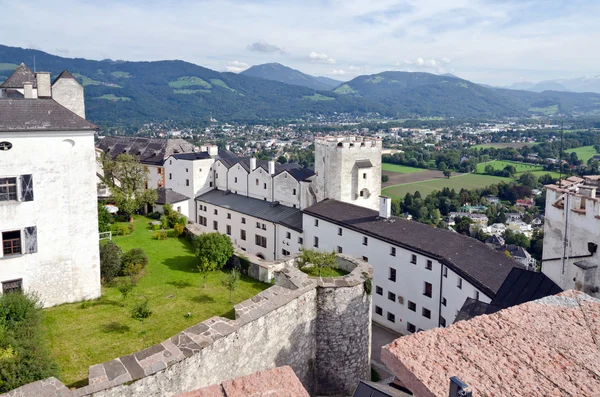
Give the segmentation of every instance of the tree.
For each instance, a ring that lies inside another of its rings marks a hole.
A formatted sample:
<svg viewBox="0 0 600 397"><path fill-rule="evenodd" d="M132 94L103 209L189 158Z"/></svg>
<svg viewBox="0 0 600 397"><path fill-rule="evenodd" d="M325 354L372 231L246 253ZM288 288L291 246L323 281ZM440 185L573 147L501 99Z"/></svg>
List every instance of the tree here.
<svg viewBox="0 0 600 397"><path fill-rule="evenodd" d="M443 171L443 175L447 178L449 179L451 177L452 171L449 169L447 169Z"/></svg>
<svg viewBox="0 0 600 397"><path fill-rule="evenodd" d="M143 249L139 248L134 248L124 254L121 259L121 270L124 275L130 277L132 285L137 285L138 280L140 279L143 274L143 269L145 268L149 261L147 256Z"/></svg>
<svg viewBox="0 0 600 397"><path fill-rule="evenodd" d="M393 216L400 216L401 214L401 200L399 199L393 198L391 202L391 212Z"/></svg>
<svg viewBox="0 0 600 397"><path fill-rule="evenodd" d="M115 158L106 153L100 157L100 161L103 171L100 177L102 183L110 188L113 199L121 211L131 215L142 208L146 205L155 203L158 197L155 189L146 189L148 169L145 165L141 164L137 156L125 154L120 154Z"/></svg>
<svg viewBox="0 0 600 397"><path fill-rule="evenodd" d="M493 165L489 164L485 166L484 170L485 174L491 175L495 175L494 174L495 169L494 169Z"/></svg>
<svg viewBox="0 0 600 397"><path fill-rule="evenodd" d="M301 248L300 253L297 259L297 265L300 270L305 270L310 267L317 267L318 277L321 277L322 270L328 269L337 268L337 263L336 258L337 256L335 252L328 253L328 252L309 249Z"/></svg>
<svg viewBox="0 0 600 397"><path fill-rule="evenodd" d="M286 164L288 161L286 157L282 155L277 158L277 162L281 164Z"/></svg>
<svg viewBox="0 0 600 397"><path fill-rule="evenodd" d="M596 152L596 153L600 153L600 144L596 144L592 146L594 147L594 148Z"/></svg>
<svg viewBox="0 0 600 397"><path fill-rule="evenodd" d="M99 232L106 232L110 231L111 227L112 216L104 204L100 203L98 203L98 226Z"/></svg>
<svg viewBox="0 0 600 397"><path fill-rule="evenodd" d="M207 274L211 271L221 269L226 263L229 258L233 255L234 251L232 243L228 236L215 232L211 233L205 233L199 236L195 240L195 248L196 256L200 259L197 267L199 271L203 276L203 287L205 287Z"/></svg>
<svg viewBox="0 0 600 397"><path fill-rule="evenodd" d="M100 258L100 263L101 277L104 282L109 283L116 277L121 270L121 263L122 250L113 241L108 241L101 245L99 250Z"/></svg>
<svg viewBox="0 0 600 397"><path fill-rule="evenodd" d="M232 292L236 289L239 283L240 278L240 274L239 271L234 268L228 273L227 277L223 282L223 283L229 291L229 302L231 303Z"/></svg>
<svg viewBox="0 0 600 397"><path fill-rule="evenodd" d="M388 182L389 180L389 176L384 174L384 175L381 176L381 179L382 183Z"/></svg>
<svg viewBox="0 0 600 397"><path fill-rule="evenodd" d="M135 304L131 311L131 317L136 320L141 321L142 325L142 333L145 332L144 328L144 324L145 320L151 316L152 312L149 307L147 298Z"/></svg>
<svg viewBox="0 0 600 397"><path fill-rule="evenodd" d="M520 184L534 188L538 185L538 178L533 174L529 172L524 172L519 178L519 182Z"/></svg>

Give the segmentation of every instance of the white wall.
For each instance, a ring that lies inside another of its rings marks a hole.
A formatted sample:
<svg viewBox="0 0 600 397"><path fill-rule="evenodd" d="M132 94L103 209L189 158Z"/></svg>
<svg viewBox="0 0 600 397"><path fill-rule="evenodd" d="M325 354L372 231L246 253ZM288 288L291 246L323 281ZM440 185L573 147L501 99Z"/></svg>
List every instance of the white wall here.
<svg viewBox="0 0 600 397"><path fill-rule="evenodd" d="M300 183L286 171L285 171L273 177L274 189L274 201L279 201L283 205L290 207L300 208Z"/></svg>
<svg viewBox="0 0 600 397"><path fill-rule="evenodd" d="M174 211L178 211L179 212L183 215L190 219L190 215L189 210L190 205L189 202L194 200L191 199L190 200L186 200L178 202L176 202L171 204ZM156 204L155 203L154 210L154 211L161 212L159 213L164 213L164 205Z"/></svg>
<svg viewBox="0 0 600 397"><path fill-rule="evenodd" d="M85 119L84 88L75 79L69 78L62 78L57 80L52 87L52 98L59 103L79 116Z"/></svg>
<svg viewBox="0 0 600 397"><path fill-rule="evenodd" d="M228 190L228 169L221 161L217 160L212 166L215 184L214 183L214 187L220 190Z"/></svg>
<svg viewBox="0 0 600 397"><path fill-rule="evenodd" d="M12 142L13 149L0 153L0 176L16 176L24 174L33 174L34 200L30 202L0 202L0 232L20 229L33 226L37 227L38 253L0 257L0 281L23 278L23 289L38 291L46 306L100 297L99 243L98 236L96 189L96 168L93 132L69 133L29 132L8 133L0 131L0 140Z"/></svg>
<svg viewBox="0 0 600 397"><path fill-rule="evenodd" d="M407 323L413 324L417 330L437 327L439 323L440 304L442 296L447 299L447 307L442 306L442 312L448 326L455 320L454 310L461 308L467 296L475 297L474 287L463 280L463 290L444 285L441 290L442 264L431 258L397 246L395 256L391 255L393 245L341 226L343 235L338 236L338 225L320 219L315 227L315 217L303 213L304 245L308 248L314 248L314 236L319 238L319 250L337 251L337 246L341 247L344 254L360 258L366 257L368 262L374 269L373 306L373 320L391 329L404 333L408 332ZM432 297L424 296L425 282L432 284ZM396 282L389 280L390 268L396 269ZM431 319L423 316L422 308L430 309ZM416 303L416 311L408 310L408 301ZM395 322L390 322L387 318L387 312L395 314ZM396 294L395 301L388 300L388 291ZM449 269L448 276L451 281L458 276ZM375 306L382 307L383 315L375 314ZM491 300L480 292L480 300L488 302ZM431 271L426 268L427 259L432 261ZM417 258L416 264L411 263L413 253ZM377 287L381 287L383 291L382 295L377 294ZM362 244L365 236L367 237L367 245ZM398 297L402 297L403 303L399 303Z"/></svg>
<svg viewBox="0 0 600 397"><path fill-rule="evenodd" d="M228 176L228 182L229 190L235 193L240 195L247 196L248 184L248 173L240 164L236 164L229 169Z"/></svg>
<svg viewBox="0 0 600 397"><path fill-rule="evenodd" d="M150 165L146 165L148 169L148 174L147 178L148 184L148 188L152 188L156 189L165 186L164 174L165 169L161 166Z"/></svg>
<svg viewBox="0 0 600 397"><path fill-rule="evenodd" d="M193 218L195 217L196 210L194 198L213 189L210 185L213 179L211 168L214 162L213 158L189 160L182 159L178 160L177 158L171 156L165 162L165 187L173 190L190 198L186 212L186 216Z"/></svg>
<svg viewBox="0 0 600 397"><path fill-rule="evenodd" d="M254 198L262 200L273 201L272 196L272 185L273 179L271 175L261 167L257 167L255 170L251 171L249 175L248 188L248 196Z"/></svg>

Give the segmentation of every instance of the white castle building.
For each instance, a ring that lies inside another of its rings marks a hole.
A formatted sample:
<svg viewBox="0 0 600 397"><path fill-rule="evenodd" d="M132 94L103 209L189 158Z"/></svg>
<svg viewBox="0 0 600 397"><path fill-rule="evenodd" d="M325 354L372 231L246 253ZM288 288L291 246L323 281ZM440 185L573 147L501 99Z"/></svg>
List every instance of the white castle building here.
<svg viewBox="0 0 600 397"><path fill-rule="evenodd" d="M491 301L513 267L522 266L474 239L448 231L391 216L391 200L381 196L381 141L375 138L347 137L326 137L315 140L315 170L305 169L296 164L284 164L236 156L227 150L213 151L195 149L188 153L173 153L161 160L164 168L164 189L159 189L160 205L169 202L192 221L201 232L217 232L229 235L237 249L268 261L287 260L300 252L302 247L339 252L366 260L375 268L373 294L374 321L399 332L412 332L451 324L468 297L487 303ZM132 138L120 138L122 146L118 152L133 150L123 141Z"/></svg>
<svg viewBox="0 0 600 397"><path fill-rule="evenodd" d="M100 297L101 294L95 173L94 133L97 127L85 119L83 88L66 70L51 83L49 73L35 73L22 63L7 80L0 85L0 238L2 245L0 252L0 278L2 293L18 290L36 290L46 306Z"/></svg>
<svg viewBox="0 0 600 397"><path fill-rule="evenodd" d="M563 289L577 289L595 297L600 297L600 255L597 248L600 243L600 175L582 177L570 177L555 184L546 186L546 207L544 229L544 240L542 262L542 272Z"/></svg>

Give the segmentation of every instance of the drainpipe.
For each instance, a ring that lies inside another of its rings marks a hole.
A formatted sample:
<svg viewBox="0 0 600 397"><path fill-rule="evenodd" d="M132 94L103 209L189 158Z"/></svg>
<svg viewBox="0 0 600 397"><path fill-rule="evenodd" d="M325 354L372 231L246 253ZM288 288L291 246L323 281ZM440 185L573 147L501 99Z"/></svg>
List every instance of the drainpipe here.
<svg viewBox="0 0 600 397"><path fill-rule="evenodd" d="M442 310L441 308L442 306L443 286L443 276L444 264L440 263L441 267L440 268L440 292L438 308L438 327L440 326L440 322Z"/></svg>

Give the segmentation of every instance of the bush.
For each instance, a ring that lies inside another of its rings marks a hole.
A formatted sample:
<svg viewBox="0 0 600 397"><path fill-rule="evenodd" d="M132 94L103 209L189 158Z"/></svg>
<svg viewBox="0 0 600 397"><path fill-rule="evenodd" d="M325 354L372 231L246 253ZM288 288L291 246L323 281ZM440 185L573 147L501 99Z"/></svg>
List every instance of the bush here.
<svg viewBox="0 0 600 397"><path fill-rule="evenodd" d="M389 181L389 176L387 175L382 175L381 178L381 182L383 182L384 183Z"/></svg>
<svg viewBox="0 0 600 397"><path fill-rule="evenodd" d="M123 268L128 265L136 264L140 264L142 268L145 268L149 261L148 257L143 249L139 248L133 248L122 255L121 263Z"/></svg>
<svg viewBox="0 0 600 397"><path fill-rule="evenodd" d="M155 220L159 220L162 214L159 212L153 212L149 214L148 213L148 217Z"/></svg>
<svg viewBox="0 0 600 397"><path fill-rule="evenodd" d="M152 223L151 228L153 231L157 231L161 229L161 225L157 224L153 224Z"/></svg>
<svg viewBox="0 0 600 397"><path fill-rule="evenodd" d="M158 231L154 234L154 238L157 240L167 240L168 236L167 231L165 230L160 230L162 231Z"/></svg>
<svg viewBox="0 0 600 397"><path fill-rule="evenodd" d="M135 223L131 222L128 224L128 228L129 234L133 234L134 230L134 224Z"/></svg>
<svg viewBox="0 0 600 397"><path fill-rule="evenodd" d="M106 207L103 203L99 203L98 206L98 222L99 232L107 232L111 230L112 217Z"/></svg>
<svg viewBox="0 0 600 397"><path fill-rule="evenodd" d="M7 293L0 296L0 393L7 392L28 383L58 375L58 369L56 364L52 359L48 350L44 343L43 332L41 325L43 313L41 309L42 305L36 294Z"/></svg>
<svg viewBox="0 0 600 397"><path fill-rule="evenodd" d="M180 224L181 223L176 223L174 226L174 233L175 237L180 237L184 232L184 225Z"/></svg>
<svg viewBox="0 0 600 397"><path fill-rule="evenodd" d="M104 282L108 283L112 281L119 273L121 269L121 260L122 252L121 248L117 246L113 241L109 241L100 246L100 258L101 276Z"/></svg>
<svg viewBox="0 0 600 397"><path fill-rule="evenodd" d="M160 219L162 227L162 229L168 229L169 227L169 221L168 219L164 214Z"/></svg>

